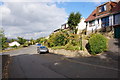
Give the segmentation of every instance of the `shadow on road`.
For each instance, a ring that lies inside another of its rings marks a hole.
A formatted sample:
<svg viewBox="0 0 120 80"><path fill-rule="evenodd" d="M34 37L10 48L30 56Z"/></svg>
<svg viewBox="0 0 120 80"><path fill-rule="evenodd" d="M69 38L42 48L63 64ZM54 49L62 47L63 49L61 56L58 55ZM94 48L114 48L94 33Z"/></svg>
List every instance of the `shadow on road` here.
<svg viewBox="0 0 120 80"><path fill-rule="evenodd" d="M120 39L116 39L118 41L113 43L118 46L120 49Z"/></svg>

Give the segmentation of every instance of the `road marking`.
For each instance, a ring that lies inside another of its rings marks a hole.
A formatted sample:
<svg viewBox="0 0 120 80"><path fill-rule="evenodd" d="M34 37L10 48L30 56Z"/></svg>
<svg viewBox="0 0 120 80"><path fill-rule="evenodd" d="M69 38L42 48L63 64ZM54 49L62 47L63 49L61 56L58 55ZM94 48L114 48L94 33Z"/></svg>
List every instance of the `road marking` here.
<svg viewBox="0 0 120 80"><path fill-rule="evenodd" d="M117 71L120 71L119 69L107 67L98 65L91 64L87 63L74 60L73 60L66 58L62 58L62 59L72 62L82 64L91 66L103 68L109 69Z"/></svg>

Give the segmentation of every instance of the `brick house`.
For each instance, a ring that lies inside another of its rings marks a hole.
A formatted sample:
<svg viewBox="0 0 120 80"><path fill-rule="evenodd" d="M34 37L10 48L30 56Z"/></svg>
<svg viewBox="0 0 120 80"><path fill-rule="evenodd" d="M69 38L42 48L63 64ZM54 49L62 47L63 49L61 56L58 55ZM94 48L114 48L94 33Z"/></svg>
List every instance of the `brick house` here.
<svg viewBox="0 0 120 80"><path fill-rule="evenodd" d="M119 28L117 27L120 27L120 1L118 2L114 2L111 1L107 2L97 7L90 15L85 21L86 22L86 26L87 34L88 34L95 31L100 29L101 31L105 31L104 32L113 30L113 26L115 28L115 32L114 30L115 34L117 32L118 34Z"/></svg>

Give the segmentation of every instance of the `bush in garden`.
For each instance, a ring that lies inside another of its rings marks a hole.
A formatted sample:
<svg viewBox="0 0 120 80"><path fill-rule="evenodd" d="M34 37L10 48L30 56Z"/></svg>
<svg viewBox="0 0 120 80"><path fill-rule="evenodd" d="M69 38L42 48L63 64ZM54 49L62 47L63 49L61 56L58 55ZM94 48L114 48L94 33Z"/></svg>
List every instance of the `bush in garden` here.
<svg viewBox="0 0 120 80"><path fill-rule="evenodd" d="M79 46L73 46L69 41L69 43L65 45L65 49L68 50L79 50Z"/></svg>
<svg viewBox="0 0 120 80"><path fill-rule="evenodd" d="M13 45L15 46L10 46L13 48L17 48L17 45Z"/></svg>
<svg viewBox="0 0 120 80"><path fill-rule="evenodd" d="M23 46L24 47L28 47L30 45L28 43L24 43Z"/></svg>
<svg viewBox="0 0 120 80"><path fill-rule="evenodd" d="M88 49L91 54L95 54L100 53L106 50L107 50L107 38L100 34L95 34L91 36L88 42Z"/></svg>
<svg viewBox="0 0 120 80"><path fill-rule="evenodd" d="M76 46L80 46L80 42L79 35L75 34L70 34L69 37L70 40L69 40L71 44L71 45Z"/></svg>
<svg viewBox="0 0 120 80"><path fill-rule="evenodd" d="M69 39L68 41L67 36L66 34L61 32L56 32L58 33L55 33L51 35L50 36L48 42L47 40L48 44L49 47L60 46L64 46L68 43Z"/></svg>

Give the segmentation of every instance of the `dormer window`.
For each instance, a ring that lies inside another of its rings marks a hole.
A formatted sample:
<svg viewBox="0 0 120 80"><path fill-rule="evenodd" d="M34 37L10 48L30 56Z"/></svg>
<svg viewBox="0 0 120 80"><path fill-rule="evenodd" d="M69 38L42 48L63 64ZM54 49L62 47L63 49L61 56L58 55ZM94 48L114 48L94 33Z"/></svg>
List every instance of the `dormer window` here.
<svg viewBox="0 0 120 80"><path fill-rule="evenodd" d="M93 14L94 17L96 17L96 14Z"/></svg>
<svg viewBox="0 0 120 80"><path fill-rule="evenodd" d="M99 8L99 12L107 11L106 10L106 5L104 5Z"/></svg>

